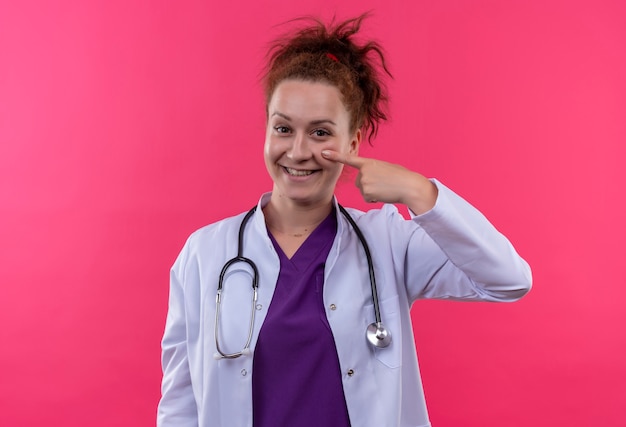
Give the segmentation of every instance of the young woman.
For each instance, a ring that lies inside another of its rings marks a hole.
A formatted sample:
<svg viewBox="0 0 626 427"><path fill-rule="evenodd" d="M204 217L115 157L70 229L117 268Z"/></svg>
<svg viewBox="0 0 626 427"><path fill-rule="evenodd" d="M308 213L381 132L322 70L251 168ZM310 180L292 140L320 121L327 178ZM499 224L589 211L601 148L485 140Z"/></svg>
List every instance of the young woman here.
<svg viewBox="0 0 626 427"><path fill-rule="evenodd" d="M319 21L277 42L272 47L265 80L267 121L264 158L273 183L272 192L262 195L254 210L202 228L191 235L172 268L169 309L162 345L164 374L158 414L158 426L252 426L256 427L299 426L429 426L413 338L410 314L411 303L420 298L492 301L516 301L531 288L530 268L509 243L477 210L439 182L394 164L358 156L360 143L373 135L384 116L382 105L386 98L380 77L386 70L381 49L373 42L360 45L353 41L363 17L328 27ZM358 169L356 184L367 202L385 202L383 208L364 212L342 208L334 197L335 187L345 165ZM408 207L412 220L405 220L394 206L396 202Z"/></svg>

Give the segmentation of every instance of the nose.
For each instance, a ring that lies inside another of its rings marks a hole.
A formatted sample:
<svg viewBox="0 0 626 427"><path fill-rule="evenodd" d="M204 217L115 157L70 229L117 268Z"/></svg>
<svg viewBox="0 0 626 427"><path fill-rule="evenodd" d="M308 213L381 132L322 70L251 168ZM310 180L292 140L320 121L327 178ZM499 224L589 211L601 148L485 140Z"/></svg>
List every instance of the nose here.
<svg viewBox="0 0 626 427"><path fill-rule="evenodd" d="M312 157L312 152L309 145L309 142L306 137L303 133L297 133L292 140L292 144L287 154L289 158L295 162L299 162L307 160Z"/></svg>

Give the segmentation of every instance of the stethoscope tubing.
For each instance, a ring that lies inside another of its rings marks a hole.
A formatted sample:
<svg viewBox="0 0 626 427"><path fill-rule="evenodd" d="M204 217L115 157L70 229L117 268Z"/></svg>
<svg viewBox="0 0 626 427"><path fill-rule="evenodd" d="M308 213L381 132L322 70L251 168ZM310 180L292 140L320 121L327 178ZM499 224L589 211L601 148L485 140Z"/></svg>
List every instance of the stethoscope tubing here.
<svg viewBox="0 0 626 427"><path fill-rule="evenodd" d="M259 275L257 266L252 260L243 256L244 236L245 228L250 218L256 210L256 206L248 211L241 223L238 234L238 243L237 256L227 261L220 272L216 298L216 306L214 332L217 352L214 357L218 359L233 359L249 353L253 333L256 307L258 296L258 279ZM238 261L248 264L253 271L252 286L253 294L248 335L244 347L241 351L232 353L224 353L219 346L219 321L221 309L221 295L225 276L229 268ZM382 324L373 262L368 244L362 232L352 217L343 206L338 205L340 211L350 224L358 238L365 253L367 262L375 317L375 323L368 326L366 337L374 347L382 348L388 346L391 341L391 335Z"/></svg>
<svg viewBox="0 0 626 427"><path fill-rule="evenodd" d="M249 347L252 339L256 308L256 304L258 297L258 279L259 275L257 265L250 259L243 256L243 243L245 226L250 218L256 210L256 205L248 212L242 221L238 235L238 255L226 262L220 273L218 284L216 299L216 309L214 327L214 332L217 352L215 356L217 358L233 359L249 352ZM243 350L239 352L230 353L226 353L221 350L218 337L219 331L219 320L221 309L221 296L223 285L225 275L230 267L237 262L243 262L249 265L253 271L252 285L253 295L250 318L250 322L248 330L248 335Z"/></svg>
<svg viewBox="0 0 626 427"><path fill-rule="evenodd" d="M351 225L361 243L365 253L368 266L372 297L375 315L375 320L377 324L381 324L381 319L375 274L373 264L373 260L367 242L360 229L354 220L342 205L338 205L339 209L341 212Z"/></svg>

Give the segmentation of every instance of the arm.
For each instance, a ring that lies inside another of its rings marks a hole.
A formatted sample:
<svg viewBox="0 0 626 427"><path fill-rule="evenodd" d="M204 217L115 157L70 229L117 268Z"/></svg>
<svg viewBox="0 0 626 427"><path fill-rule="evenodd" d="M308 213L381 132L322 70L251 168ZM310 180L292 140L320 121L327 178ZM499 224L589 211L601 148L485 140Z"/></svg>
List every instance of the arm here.
<svg viewBox="0 0 626 427"><path fill-rule="evenodd" d="M530 267L517 253L506 237L496 230L490 222L476 209L442 184L433 180L438 189L438 195L434 208L417 216L412 212L413 221L420 225L421 239L412 238L409 244L406 271L408 284L422 282L418 277L423 275L423 271L417 271L415 266L411 264L412 254L424 253L424 246L431 246L431 251L442 251L442 263L429 278L425 286L419 289L409 289L412 298L446 298L464 300L503 301L514 301L522 297L530 290L532 281Z"/></svg>
<svg viewBox="0 0 626 427"><path fill-rule="evenodd" d="M464 300L502 301L513 301L522 297L531 287L531 274L529 266L516 252L508 240L492 226L481 213L460 197L435 180L431 181L420 174L391 163L326 150L321 153L328 159L343 163L358 169L356 184L367 202L402 203L409 208L414 221L422 227L413 230L405 257L405 279L410 299L425 298L446 298ZM416 259L423 262L411 262Z"/></svg>
<svg viewBox="0 0 626 427"><path fill-rule="evenodd" d="M162 366L163 370L162 391L162 396L158 406L157 427L198 427L197 410L193 392L187 352L187 340L186 315L184 293L180 278L180 266L185 252L185 248L171 271L170 278L170 286L169 305L164 335L162 341Z"/></svg>

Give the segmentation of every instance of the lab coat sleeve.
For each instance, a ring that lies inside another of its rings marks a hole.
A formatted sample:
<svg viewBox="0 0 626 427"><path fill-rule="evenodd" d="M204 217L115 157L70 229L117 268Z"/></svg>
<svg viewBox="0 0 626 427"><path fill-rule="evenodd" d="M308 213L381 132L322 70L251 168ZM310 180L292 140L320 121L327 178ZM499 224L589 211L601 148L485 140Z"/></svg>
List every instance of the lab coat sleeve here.
<svg viewBox="0 0 626 427"><path fill-rule="evenodd" d="M198 427L198 414L192 386L187 349L187 340L186 311L183 284L183 277L186 251L186 247L179 256L170 273L170 290L168 311L164 335L162 341L162 366L163 370L162 389L162 396L158 406L157 427Z"/></svg>
<svg viewBox="0 0 626 427"><path fill-rule="evenodd" d="M530 267L517 253L507 238L503 235L476 209L466 201L436 180L432 180L438 188L438 196L435 206L429 211L420 215L411 214L413 220L423 232L416 230L409 244L405 268L406 279L410 299L425 298L490 301L514 301L520 298L530 290L532 280ZM418 267L420 263L415 257L423 257L431 263L426 272Z"/></svg>

